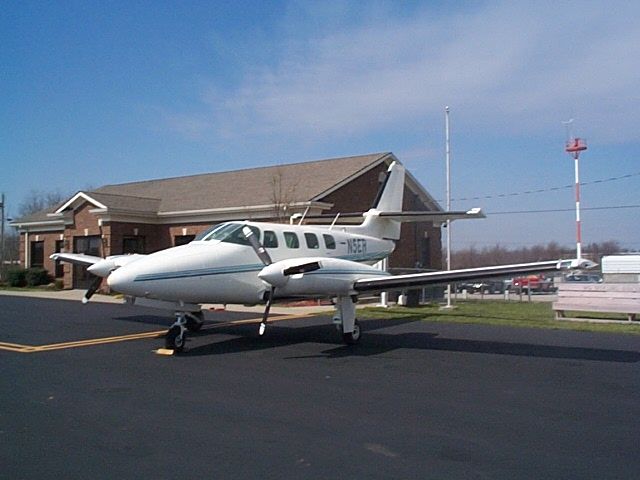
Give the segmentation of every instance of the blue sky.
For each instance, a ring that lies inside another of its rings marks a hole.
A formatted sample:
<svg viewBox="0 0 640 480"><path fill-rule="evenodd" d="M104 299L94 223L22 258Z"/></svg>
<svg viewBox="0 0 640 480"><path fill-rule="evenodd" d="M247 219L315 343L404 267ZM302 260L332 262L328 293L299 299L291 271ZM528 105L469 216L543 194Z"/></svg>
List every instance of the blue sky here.
<svg viewBox="0 0 640 480"><path fill-rule="evenodd" d="M581 158L584 243L616 239L626 248L640 249L640 32L638 2L458 2L453 7L447 2L89 2L8 2L0 13L0 159L3 173L0 182L11 215L31 190L71 193L89 186L385 151L392 151L438 200L444 200L444 105L451 106L452 197L454 210L482 206L489 218L453 224L454 247L523 246L554 240L565 246L575 243L573 190L561 187L573 184L573 163L563 149L566 132L561 122L574 117L573 133L588 139L589 149ZM567 209L560 212L508 214L500 212ZM592 208L637 205L633 208L597 209Z"/></svg>

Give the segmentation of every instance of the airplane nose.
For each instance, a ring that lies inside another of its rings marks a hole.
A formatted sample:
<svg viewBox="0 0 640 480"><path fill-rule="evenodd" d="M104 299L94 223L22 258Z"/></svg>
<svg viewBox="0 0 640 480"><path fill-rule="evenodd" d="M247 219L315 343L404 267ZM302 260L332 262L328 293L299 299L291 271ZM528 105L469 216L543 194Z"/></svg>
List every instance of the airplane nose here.
<svg viewBox="0 0 640 480"><path fill-rule="evenodd" d="M107 283L110 288L120 293L127 294L134 294L134 280L135 276L125 267L121 267L111 273L107 279Z"/></svg>

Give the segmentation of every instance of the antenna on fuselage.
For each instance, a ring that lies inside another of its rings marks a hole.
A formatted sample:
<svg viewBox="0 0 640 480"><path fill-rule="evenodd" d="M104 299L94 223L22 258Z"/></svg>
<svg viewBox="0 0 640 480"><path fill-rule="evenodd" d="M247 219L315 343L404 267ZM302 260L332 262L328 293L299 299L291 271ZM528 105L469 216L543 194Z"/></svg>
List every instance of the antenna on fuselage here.
<svg viewBox="0 0 640 480"><path fill-rule="evenodd" d="M337 221L340 216L340 212L338 212L331 224L329 228L330 231L333 228Z"/></svg>

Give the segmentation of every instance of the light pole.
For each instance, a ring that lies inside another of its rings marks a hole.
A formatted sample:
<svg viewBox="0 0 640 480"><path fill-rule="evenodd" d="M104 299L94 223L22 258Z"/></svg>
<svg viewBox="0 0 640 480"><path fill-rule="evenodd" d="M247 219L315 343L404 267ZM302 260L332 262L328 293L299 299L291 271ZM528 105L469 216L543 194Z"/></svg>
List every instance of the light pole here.
<svg viewBox="0 0 640 480"><path fill-rule="evenodd" d="M0 280L4 279L5 263L5 233L4 229L5 223L5 196L2 192L0 199Z"/></svg>
<svg viewBox="0 0 640 480"><path fill-rule="evenodd" d="M446 208L448 213L451 209L451 192L450 157L450 136L449 113L449 107L445 105L445 146L446 168ZM447 218L446 223L447 236L446 234L447 256L447 270L451 270L451 220ZM451 285L450 282L447 286L447 308L451 308Z"/></svg>

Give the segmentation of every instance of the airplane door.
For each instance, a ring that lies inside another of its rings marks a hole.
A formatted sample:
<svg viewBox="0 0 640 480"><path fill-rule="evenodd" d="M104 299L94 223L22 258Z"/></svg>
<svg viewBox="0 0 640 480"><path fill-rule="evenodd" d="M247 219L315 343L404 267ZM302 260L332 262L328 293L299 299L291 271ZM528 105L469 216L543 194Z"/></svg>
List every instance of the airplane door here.
<svg viewBox="0 0 640 480"><path fill-rule="evenodd" d="M101 240L99 235L95 236L90 236L74 237L73 242L73 253L82 253L94 256L101 256ZM73 267L73 289L88 289L91 282L91 278L85 267L74 264Z"/></svg>

